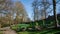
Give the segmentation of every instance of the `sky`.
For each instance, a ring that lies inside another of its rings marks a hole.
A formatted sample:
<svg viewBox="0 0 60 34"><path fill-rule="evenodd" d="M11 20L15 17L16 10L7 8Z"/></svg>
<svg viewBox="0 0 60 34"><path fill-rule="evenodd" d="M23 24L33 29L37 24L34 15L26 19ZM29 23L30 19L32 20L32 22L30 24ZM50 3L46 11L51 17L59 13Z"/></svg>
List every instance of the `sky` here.
<svg viewBox="0 0 60 34"><path fill-rule="evenodd" d="M32 8L32 4L33 0L20 0L23 4L26 9L27 12L30 19L32 19L32 18L33 14L32 16L33 11Z"/></svg>

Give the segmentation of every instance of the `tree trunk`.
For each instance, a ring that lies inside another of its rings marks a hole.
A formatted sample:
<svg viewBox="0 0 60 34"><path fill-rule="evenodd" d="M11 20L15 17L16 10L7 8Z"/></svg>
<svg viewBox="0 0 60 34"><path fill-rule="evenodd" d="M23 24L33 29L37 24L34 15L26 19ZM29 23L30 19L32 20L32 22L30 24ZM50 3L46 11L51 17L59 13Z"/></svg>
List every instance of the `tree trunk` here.
<svg viewBox="0 0 60 34"><path fill-rule="evenodd" d="M56 0L53 0L53 8L54 16L55 26L57 29L57 19L56 8Z"/></svg>

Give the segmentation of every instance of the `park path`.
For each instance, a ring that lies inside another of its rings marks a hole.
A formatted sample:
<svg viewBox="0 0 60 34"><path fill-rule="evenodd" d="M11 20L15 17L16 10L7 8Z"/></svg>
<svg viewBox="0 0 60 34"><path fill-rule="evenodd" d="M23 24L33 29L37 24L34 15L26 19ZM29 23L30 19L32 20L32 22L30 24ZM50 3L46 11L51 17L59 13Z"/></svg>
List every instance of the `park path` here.
<svg viewBox="0 0 60 34"><path fill-rule="evenodd" d="M8 30L10 31L3 31L3 34L17 34L15 31L11 30L12 31Z"/></svg>
<svg viewBox="0 0 60 34"><path fill-rule="evenodd" d="M13 30L9 28L11 27L4 27L6 28L1 28L2 31L3 29L3 34L18 34Z"/></svg>

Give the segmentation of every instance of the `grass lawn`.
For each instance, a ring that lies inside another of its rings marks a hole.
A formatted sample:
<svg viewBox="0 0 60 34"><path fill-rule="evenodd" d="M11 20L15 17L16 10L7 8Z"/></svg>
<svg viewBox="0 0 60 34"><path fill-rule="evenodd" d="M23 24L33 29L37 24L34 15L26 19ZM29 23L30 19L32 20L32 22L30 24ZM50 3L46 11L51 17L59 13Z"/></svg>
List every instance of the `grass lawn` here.
<svg viewBox="0 0 60 34"><path fill-rule="evenodd" d="M52 30L45 30L38 32L30 32L26 31L22 32L18 32L18 34L56 34L60 32L60 30L54 30L50 29Z"/></svg>
<svg viewBox="0 0 60 34"><path fill-rule="evenodd" d="M0 30L0 34L3 34L2 30L1 32Z"/></svg>
<svg viewBox="0 0 60 34"><path fill-rule="evenodd" d="M41 31L36 32L38 31L33 31L35 32L31 31L33 32L26 30L28 31L22 31L24 32L21 31L16 33L21 34L55 34L59 33L60 34L59 31L60 33L60 29L49 29L45 30L45 29ZM12 29L15 30L15 29L18 30L21 28L25 28L26 26L26 28L30 26L29 24L18 24L15 26L16 25L12 26Z"/></svg>
<svg viewBox="0 0 60 34"><path fill-rule="evenodd" d="M26 32L18 32L18 34L40 34L37 32L30 32L24 31Z"/></svg>

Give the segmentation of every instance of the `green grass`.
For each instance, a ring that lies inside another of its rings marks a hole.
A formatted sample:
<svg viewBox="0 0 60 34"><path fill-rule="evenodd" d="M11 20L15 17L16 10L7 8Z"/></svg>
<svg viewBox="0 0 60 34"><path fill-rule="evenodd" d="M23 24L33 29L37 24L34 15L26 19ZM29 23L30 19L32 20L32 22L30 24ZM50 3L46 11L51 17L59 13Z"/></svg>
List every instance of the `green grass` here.
<svg viewBox="0 0 60 34"><path fill-rule="evenodd" d="M29 32L25 31L27 32L20 32L17 34L38 34L40 33L34 32Z"/></svg>
<svg viewBox="0 0 60 34"><path fill-rule="evenodd" d="M36 32L38 31L34 32L27 32L29 31L22 32L18 32L18 34L54 34L58 32L60 32L60 30L50 29L52 30L44 30L40 31Z"/></svg>
<svg viewBox="0 0 60 34"><path fill-rule="evenodd" d="M2 30L1 32L0 30L0 34L3 34Z"/></svg>
<svg viewBox="0 0 60 34"><path fill-rule="evenodd" d="M27 24L15 24L17 25L12 25L11 28L12 29L14 30L18 28L18 29L25 28L29 27L31 25Z"/></svg>
<svg viewBox="0 0 60 34"><path fill-rule="evenodd" d="M48 30L44 30L37 32L38 31L30 32L26 31L22 32L16 32L19 34L54 34L58 32L59 34L60 30L56 29L50 29ZM31 26L28 24L18 24L13 26L12 25L12 29L14 29L19 30L21 28L25 28L26 26L26 28ZM18 29L16 28L20 28Z"/></svg>

